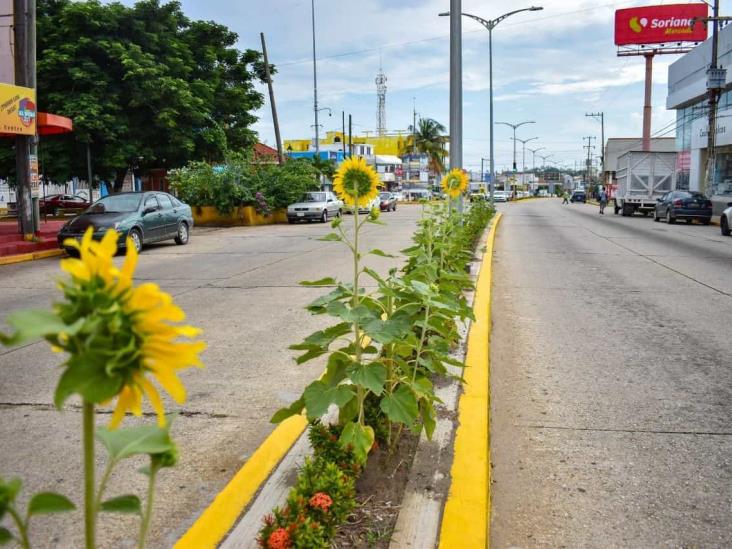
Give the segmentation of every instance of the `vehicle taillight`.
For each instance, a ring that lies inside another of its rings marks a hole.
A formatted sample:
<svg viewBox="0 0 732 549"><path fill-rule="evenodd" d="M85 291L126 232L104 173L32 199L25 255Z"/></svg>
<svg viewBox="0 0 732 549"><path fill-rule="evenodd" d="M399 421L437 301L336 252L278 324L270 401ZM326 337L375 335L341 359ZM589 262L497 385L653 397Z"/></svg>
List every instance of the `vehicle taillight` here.
<svg viewBox="0 0 732 549"><path fill-rule="evenodd" d="M683 202L681 199L677 199L673 201L673 205L676 207L683 207Z"/></svg>

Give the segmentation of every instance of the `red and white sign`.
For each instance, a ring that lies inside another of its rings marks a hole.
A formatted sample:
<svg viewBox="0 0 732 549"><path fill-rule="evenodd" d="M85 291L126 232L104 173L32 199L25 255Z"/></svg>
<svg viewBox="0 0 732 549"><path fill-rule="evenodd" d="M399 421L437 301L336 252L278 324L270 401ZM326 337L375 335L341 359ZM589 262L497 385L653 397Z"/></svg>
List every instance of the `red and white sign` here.
<svg viewBox="0 0 732 549"><path fill-rule="evenodd" d="M619 46L626 45L639 45L682 42L700 42L707 39L707 29L702 19L707 17L709 7L705 4L700 2L692 4L682 4L660 5L617 10L615 16L615 44Z"/></svg>

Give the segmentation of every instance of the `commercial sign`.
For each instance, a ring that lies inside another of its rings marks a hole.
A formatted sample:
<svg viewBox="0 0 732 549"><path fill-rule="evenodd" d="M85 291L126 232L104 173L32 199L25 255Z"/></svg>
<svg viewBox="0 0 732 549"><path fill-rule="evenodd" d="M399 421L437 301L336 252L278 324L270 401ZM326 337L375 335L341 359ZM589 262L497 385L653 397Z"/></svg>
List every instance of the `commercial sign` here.
<svg viewBox="0 0 732 549"><path fill-rule="evenodd" d="M30 154L29 158L30 176L30 184L31 196L34 198L39 196L39 178L38 159L37 155Z"/></svg>
<svg viewBox="0 0 732 549"><path fill-rule="evenodd" d="M642 45L681 42L700 42L707 39L707 29L702 19L707 17L709 7L702 2L691 4L675 4L650 6L617 10L615 16L615 44L619 46L626 45Z"/></svg>
<svg viewBox="0 0 732 549"><path fill-rule="evenodd" d="M10 134L31 135L35 135L36 131L36 123L37 113L34 89L0 83L0 133Z"/></svg>

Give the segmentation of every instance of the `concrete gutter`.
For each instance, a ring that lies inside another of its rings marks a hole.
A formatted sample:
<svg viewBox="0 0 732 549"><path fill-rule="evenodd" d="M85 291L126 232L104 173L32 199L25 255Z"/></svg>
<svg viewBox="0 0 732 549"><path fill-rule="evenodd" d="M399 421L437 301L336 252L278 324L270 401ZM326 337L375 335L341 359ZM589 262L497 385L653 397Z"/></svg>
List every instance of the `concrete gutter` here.
<svg viewBox="0 0 732 549"><path fill-rule="evenodd" d="M6 256L0 257L0 266L30 261L35 260L61 256L66 254L64 250L59 249L57 250L44 250L36 252Z"/></svg>

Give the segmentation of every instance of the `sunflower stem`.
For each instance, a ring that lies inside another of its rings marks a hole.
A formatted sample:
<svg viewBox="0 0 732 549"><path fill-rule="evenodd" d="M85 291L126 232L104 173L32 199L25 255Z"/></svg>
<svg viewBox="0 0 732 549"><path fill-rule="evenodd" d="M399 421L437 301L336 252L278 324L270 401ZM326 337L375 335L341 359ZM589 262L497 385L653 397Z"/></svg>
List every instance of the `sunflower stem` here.
<svg viewBox="0 0 732 549"><path fill-rule="evenodd" d="M152 514L154 499L156 476L159 469L159 465L155 463L155 459L151 457L151 464L148 484L146 508L141 523L138 545L139 549L144 549L146 541L147 534L149 530Z"/></svg>
<svg viewBox="0 0 732 549"><path fill-rule="evenodd" d="M27 523L24 523L20 515L14 507L13 505L8 505L7 510L8 514L11 516L17 527L20 538L16 538L19 542L22 549L30 549L30 546L27 529Z"/></svg>
<svg viewBox="0 0 732 549"><path fill-rule="evenodd" d="M83 444L84 478L85 544L86 549L95 549L96 515L97 511L95 493L95 454L94 439L95 411L93 403L84 400L83 405Z"/></svg>
<svg viewBox="0 0 732 549"><path fill-rule="evenodd" d="M356 194L356 198L354 206L354 227L353 250L354 267L353 294L352 308L355 310L359 304L359 276L360 272L359 265L359 234L360 230L359 217L359 205L358 194ZM361 361L361 345L360 326L357 318L354 322L355 345L356 363L360 365ZM365 395L362 387L358 384L357 389L357 395L359 407L359 414L358 416L359 424L364 425L364 405Z"/></svg>

